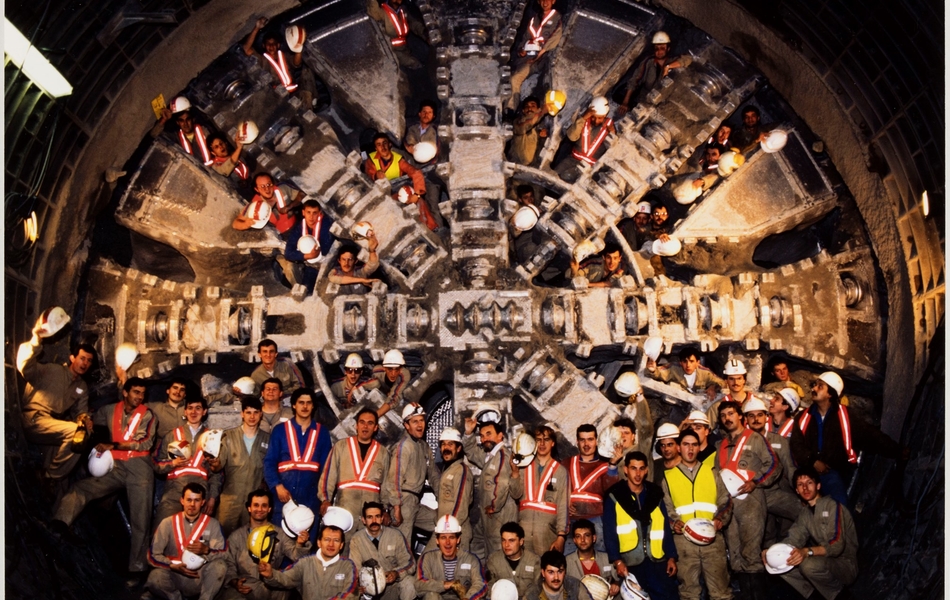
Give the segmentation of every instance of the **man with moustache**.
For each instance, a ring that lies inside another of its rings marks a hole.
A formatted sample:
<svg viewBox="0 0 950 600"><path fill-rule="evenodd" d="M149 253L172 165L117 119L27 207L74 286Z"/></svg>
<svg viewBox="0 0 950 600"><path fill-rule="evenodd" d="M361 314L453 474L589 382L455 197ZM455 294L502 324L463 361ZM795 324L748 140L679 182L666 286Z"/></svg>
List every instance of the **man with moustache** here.
<svg viewBox="0 0 950 600"><path fill-rule="evenodd" d="M359 569L368 561L373 560L383 569L386 579L386 587L383 594L378 600L412 600L416 596L414 587L415 563L406 538L395 528L383 526L384 506L377 502L368 502L363 505L362 514L363 528L352 536L349 549L349 557Z"/></svg>
<svg viewBox="0 0 950 600"><path fill-rule="evenodd" d="M544 553L541 557L541 577L539 581L530 587L524 596L524 600L593 600L586 587L577 579L566 574L566 561L564 555L554 549Z"/></svg>
<svg viewBox="0 0 950 600"><path fill-rule="evenodd" d="M463 550L468 550L472 536L472 529L469 519L469 509L472 501L473 487L473 476L471 470L464 462L461 435L457 429L450 427L445 427L440 435L441 471L438 484L434 488L437 492L438 507L435 514L450 515L456 518L461 528L459 547ZM430 540L427 550L435 547L435 541Z"/></svg>

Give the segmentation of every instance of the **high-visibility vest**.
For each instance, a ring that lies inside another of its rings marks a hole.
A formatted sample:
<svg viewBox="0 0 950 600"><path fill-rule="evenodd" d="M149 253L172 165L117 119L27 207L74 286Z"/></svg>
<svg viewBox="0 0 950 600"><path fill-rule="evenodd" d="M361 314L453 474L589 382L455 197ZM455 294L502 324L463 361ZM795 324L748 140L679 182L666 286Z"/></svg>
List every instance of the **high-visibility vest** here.
<svg viewBox="0 0 950 600"><path fill-rule="evenodd" d="M535 17L532 17L528 26L528 30L531 36L530 43L541 45L543 45L545 41L542 34L544 26L553 18L557 15L557 11L552 9L548 13L535 28Z"/></svg>
<svg viewBox="0 0 950 600"><path fill-rule="evenodd" d="M380 484L367 479L380 447L379 443L375 441L372 442L364 460L360 460L360 453L357 438L354 436L348 439L348 445L354 473L356 474L356 479L344 482L338 484L337 489L341 490L346 489L358 489L380 493Z"/></svg>
<svg viewBox="0 0 950 600"><path fill-rule="evenodd" d="M781 437L790 438L796 419L790 418L779 428L777 432ZM766 432L772 432L776 430L771 418L767 420L765 428Z"/></svg>
<svg viewBox="0 0 950 600"><path fill-rule="evenodd" d="M853 448L849 415L846 407L838 404L838 415L842 434L843 442L849 463L857 463L857 455ZM810 423L811 415L807 410L799 419L799 428L804 435Z"/></svg>
<svg viewBox="0 0 950 600"><path fill-rule="evenodd" d="M283 53L281 50L278 50L276 60L266 53L263 54L264 58L268 61L278 77L280 81L288 92L293 92L298 86L294 82Z"/></svg>
<svg viewBox="0 0 950 600"><path fill-rule="evenodd" d="M210 519L208 515L202 514L197 521L190 536L185 536L185 521L184 512L180 512L173 517L173 530L178 551L178 558L180 559L187 546L199 540L204 532Z"/></svg>
<svg viewBox="0 0 950 600"><path fill-rule="evenodd" d="M201 154L204 166L210 166L214 164L212 156L209 150L205 133L202 125L194 125L194 138ZM186 153L194 155L192 144L182 130L179 130L179 140L180 144Z"/></svg>
<svg viewBox="0 0 950 600"><path fill-rule="evenodd" d="M535 510L557 515L557 507L555 503L544 501L544 493L554 473L560 464L558 461L551 459L543 471L539 479L536 474L536 465L532 463L526 470L525 492L526 498L520 502L520 510Z"/></svg>
<svg viewBox="0 0 950 600"><path fill-rule="evenodd" d="M234 172L242 179L247 179L249 175L249 169L243 161L239 160L235 163ZM214 166L220 165L227 161L230 157L213 157L213 162Z"/></svg>
<svg viewBox="0 0 950 600"><path fill-rule="evenodd" d="M693 518L700 518L713 519L718 509L716 501L717 497L716 479L712 465L703 461L699 465L696 477L693 482L677 467L664 471L673 504L679 519L685 522Z"/></svg>
<svg viewBox="0 0 950 600"><path fill-rule="evenodd" d="M397 47L404 46L407 42L407 38L409 31L408 21L405 12L401 9L395 10L386 3L381 6L396 30L396 35L391 40L392 47Z"/></svg>
<svg viewBox="0 0 950 600"><path fill-rule="evenodd" d="M730 454L727 450L728 438L722 440L718 452L720 468L722 470L728 469L733 471L741 477L745 481L749 481L754 473L751 471L739 468L739 464L742 453L749 439L755 434L751 429L745 429L737 440L734 449Z"/></svg>
<svg viewBox="0 0 950 600"><path fill-rule="evenodd" d="M278 472L284 472L292 470L297 470L318 472L321 466L320 464L312 460L316 447L321 428L321 424L316 424L307 436L306 445L303 453L301 453L295 430L291 421L287 420L284 424L290 456L290 460L284 461L278 463Z"/></svg>
<svg viewBox="0 0 950 600"><path fill-rule="evenodd" d="M580 460L579 456L574 456L570 462L570 488L569 501L576 502L593 502L598 503L603 502L603 496L587 491L596 481L599 478L606 473L609 467L608 463L603 463L592 471L585 479L581 480L579 464Z"/></svg>
<svg viewBox="0 0 950 600"><path fill-rule="evenodd" d="M203 451L197 448L196 451L186 465L175 469L167 475L167 479L173 480L183 476L192 475L200 477L207 480L208 476L207 470L203 464ZM179 441L185 441L183 427L179 427L174 430L175 439Z"/></svg>
<svg viewBox="0 0 950 600"><path fill-rule="evenodd" d="M619 503L615 501L616 515L616 528L618 536L620 553L626 553L635 550L641 543L639 522L628 514ZM649 544L645 544L645 551L652 560L659 560L663 558L664 519L659 505L651 512L650 519Z"/></svg>
<svg viewBox="0 0 950 600"><path fill-rule="evenodd" d="M118 402L114 408L112 434L112 443L126 443L132 440L138 426L148 409L145 404L141 404L133 411L128 425L123 432L121 426L122 416L124 412L124 402ZM113 449L111 452L114 460L127 460L134 457L149 456L149 451L137 451L117 450Z"/></svg>
<svg viewBox="0 0 950 600"><path fill-rule="evenodd" d="M392 180L400 177L401 173L399 166L399 163L403 156L393 150L391 163L389 163L384 171L387 179ZM369 154L369 156L377 170L383 170L380 160L378 157L378 152L374 151Z"/></svg>
<svg viewBox="0 0 950 600"><path fill-rule="evenodd" d="M581 149L575 148L572 152L573 157L578 160L593 166L596 162L594 155L607 137L609 128L613 124L612 119L606 119L597 136L591 141L591 121L589 117L585 123L581 137Z"/></svg>

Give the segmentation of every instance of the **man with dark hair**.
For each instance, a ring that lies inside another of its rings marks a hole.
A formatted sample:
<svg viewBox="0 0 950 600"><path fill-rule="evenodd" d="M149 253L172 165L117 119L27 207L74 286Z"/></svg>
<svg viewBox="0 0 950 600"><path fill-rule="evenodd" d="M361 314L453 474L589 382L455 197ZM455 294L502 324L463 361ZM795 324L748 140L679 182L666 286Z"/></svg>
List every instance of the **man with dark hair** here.
<svg viewBox="0 0 950 600"><path fill-rule="evenodd" d="M780 436L789 440L796 422L796 415L802 399L793 388L787 387L767 394L768 410L766 429ZM789 479L792 474L788 474Z"/></svg>
<svg viewBox="0 0 950 600"><path fill-rule="evenodd" d="M415 584L415 591L422 600L482 600L486 593L486 587L483 577L482 567L477 557L459 548L461 528L457 520L450 515L440 515L437 520L434 533L438 547L423 553L419 560Z"/></svg>
<svg viewBox="0 0 950 600"><path fill-rule="evenodd" d="M518 522L525 530L529 548L539 555L549 550L563 551L568 530L568 492L569 482L566 469L552 456L556 446L557 434L550 426L542 425L535 430L536 452L534 460L524 468L525 473L523 477L518 474L520 470L516 465L512 466L512 486L518 496L524 495L519 507Z"/></svg>
<svg viewBox="0 0 950 600"><path fill-rule="evenodd" d="M248 167L239 157L243 148L243 139L239 137L235 141L235 149L231 150L230 144L224 134L217 132L207 137L212 157L212 163L211 167L215 172L224 177L228 177L234 174L238 180L246 180L250 174Z"/></svg>
<svg viewBox="0 0 950 600"><path fill-rule="evenodd" d="M523 600L593 600L586 587L577 578L566 575L566 561L564 555L557 551L551 550L544 553L540 558L541 574L540 580L528 588Z"/></svg>
<svg viewBox="0 0 950 600"><path fill-rule="evenodd" d="M200 600L213 600L221 588L227 571L225 539L217 521L205 513L206 492L204 486L192 481L181 490L180 505L183 510L162 520L155 531L149 553L149 562L155 568L149 573L146 585L150 593L164 600L171 600L185 596L199 596ZM200 566L190 568L185 552L195 555L203 560Z"/></svg>
<svg viewBox="0 0 950 600"><path fill-rule="evenodd" d="M554 9L555 0L538 0L537 6L530 5L528 11L530 16L526 16L527 27L512 53L510 82L511 86L511 94L506 107L513 112L521 98L522 85L533 74L543 73L549 66L550 53L557 47L561 38L563 21L560 13Z"/></svg>
<svg viewBox="0 0 950 600"><path fill-rule="evenodd" d="M548 114L546 105L542 106L538 98L534 96L529 96L522 101L520 113L515 119L512 125L512 137L508 152L508 157L510 161L527 166L532 164L535 160L539 149L548 135L547 127L542 127L541 123Z"/></svg>
<svg viewBox="0 0 950 600"><path fill-rule="evenodd" d="M436 493L438 505L436 515L450 515L456 518L461 527L460 548L468 551L472 537L472 528L469 517L469 512L473 494L473 476L470 468L465 464L460 432L453 427L445 427L439 437L439 449L442 460L440 464L440 472L436 481L429 481ZM433 549L436 543L431 539L426 549Z"/></svg>
<svg viewBox="0 0 950 600"><path fill-rule="evenodd" d="M224 471L224 485L219 498L218 516L224 535L229 536L238 526L247 524L249 515L242 502L251 491L263 487L264 478L263 463L267 451L270 434L260 430L262 405L259 399L251 397L242 399L241 425L224 432L219 455L210 462L212 470L217 473Z"/></svg>
<svg viewBox="0 0 950 600"><path fill-rule="evenodd" d="M271 210L269 221L285 239L298 221L291 211L299 205L304 195L301 191L292 189L285 184L277 185L274 179L270 174L262 172L254 176L254 188L257 193L246 207L237 215L232 223L232 229L243 231L251 229L257 219L253 216L259 212L261 203L267 203Z"/></svg>
<svg viewBox="0 0 950 600"><path fill-rule="evenodd" d="M88 503L124 489L129 501L129 517L131 529L131 545L129 553L129 571L134 574L144 574L147 567L147 536L150 530L154 483L151 452L155 439L155 418L145 405L146 381L134 376L124 383L121 402L99 408L93 417L96 438L105 440L96 445L95 450L99 453L110 452L114 462L113 468L103 476L85 478L76 483L54 507L54 517L50 527L57 533L65 533Z"/></svg>
<svg viewBox="0 0 950 600"><path fill-rule="evenodd" d="M569 517L572 524L578 520L590 521L595 528L593 532L597 551L604 552L603 529L601 519L603 512L604 494L618 479L617 468L599 457L597 451L597 431L593 424L586 423L576 429L576 441L579 452L577 456L572 457L568 463L568 473L570 481L569 502ZM565 553L573 552L576 548L572 536L566 543Z"/></svg>
<svg viewBox="0 0 950 600"><path fill-rule="evenodd" d="M608 492L604 508L604 525L608 557L620 579L624 579L631 572L654 600L677 600L678 596L675 580L678 556L661 487L647 479L647 458L642 452L634 451L624 456L624 469L627 479L612 486Z"/></svg>
<svg viewBox="0 0 950 600"><path fill-rule="evenodd" d="M301 387L291 397L291 404L295 417L274 428L270 435L269 444L263 463L265 481L277 497L274 506L274 514L281 519L284 504L292 500L299 505L307 506L316 514L320 507L316 488L320 476L326 465L331 445L330 432L313 418L315 392Z"/></svg>
<svg viewBox="0 0 950 600"><path fill-rule="evenodd" d="M489 421L479 423L471 418L466 418L463 445L469 461L481 470L477 483L478 492L476 496L479 503L479 520L475 530L472 548L474 553L486 556L501 549L500 529L503 524L518 520L518 501L523 495L523 486L519 483L512 486L512 478L517 476L513 471L511 462L512 456L509 450L505 448L505 430L500 423ZM474 433L477 427L481 444L476 442Z"/></svg>
<svg viewBox="0 0 950 600"><path fill-rule="evenodd" d="M349 556L358 568L373 560L384 570L386 579L386 588L383 594L378 600L412 600L416 597L414 585L414 570L415 562L407 540L398 529L383 525L384 506L377 502L366 502L362 509L362 517L363 528L353 535L350 543ZM373 595L366 591L365 596Z"/></svg>
<svg viewBox="0 0 950 600"><path fill-rule="evenodd" d="M701 576L705 578L710 600L732 600L724 537L719 533L731 520L732 503L728 492L713 464L698 460L699 438L694 431L687 429L681 433L678 441L681 449L681 462L674 468L666 470L660 483L663 491L666 512L672 522L673 536L678 558L676 574L679 582L679 597L689 600L699 600L701 593ZM695 518L712 520L716 532L713 541L707 545L699 545L687 539L684 533L685 523Z"/></svg>
<svg viewBox="0 0 950 600"><path fill-rule="evenodd" d="M579 580L588 574L600 576L611 584L610 595L616 595L620 590L615 581L614 567L608 557L608 553L594 549L595 545L599 540L597 533L592 522L586 519L579 519L572 524L570 534L575 550L565 555L566 565L566 574Z"/></svg>
<svg viewBox="0 0 950 600"><path fill-rule="evenodd" d="M181 377L173 377L166 388L166 400L158 402L151 402L147 404L157 420L156 439L161 440L167 435L182 424L185 419L184 412L188 381Z"/></svg>
<svg viewBox="0 0 950 600"><path fill-rule="evenodd" d="M424 438L426 427L426 414L419 404L410 404L403 408L402 417L405 434L392 448L388 474L383 492L383 502L392 507L392 521L406 539L411 541L413 528L427 512L430 523L435 518L431 508L423 507L420 503L423 488L427 478L431 485L437 485L439 474L431 448Z"/></svg>
<svg viewBox="0 0 950 600"><path fill-rule="evenodd" d="M287 232L284 253L284 258L293 265L294 281L306 287L308 295L313 292L318 274L318 264L327 258L335 238L329 230L335 221L328 215L324 213L319 203L313 199L308 199L303 203L301 211L301 219ZM310 238L312 248L301 244L303 238Z"/></svg>
<svg viewBox="0 0 950 600"><path fill-rule="evenodd" d="M283 385L280 379L276 377L270 377L261 383L261 393L262 411L260 427L262 432L270 433L282 423L294 419L294 414L293 408L282 405Z"/></svg>
<svg viewBox="0 0 950 600"><path fill-rule="evenodd" d="M735 401L727 400L718 405L719 421L724 432L724 437L717 451L721 478L729 475L743 482L737 490L729 490L733 496L733 518L724 531L730 558L731 569L736 575L743 593L751 598L766 600L767 580L764 567L759 559L764 537L767 515L765 488L777 483L782 473L782 467L769 444L762 435L746 427L741 406Z"/></svg>
<svg viewBox="0 0 950 600"><path fill-rule="evenodd" d="M787 360L783 355L779 355L770 359L768 370L774 378L774 381L769 382L763 387L763 391L768 392L777 392L785 388L792 388L800 399L805 397L805 391L799 384L792 380Z"/></svg>
<svg viewBox="0 0 950 600"><path fill-rule="evenodd" d="M226 558L227 570L224 581L225 585L216 600L242 600L249 598L256 600L287 600L291 594L287 591L268 588L260 579L256 561L248 551L248 537L255 528L271 525L271 494L263 488L249 491L244 502L246 516L242 525L238 527L228 536ZM291 538L279 527L275 527L276 541L271 552L268 562L275 565L280 565L286 557L295 562L310 554L311 547L308 530L303 531L295 538Z"/></svg>
<svg viewBox="0 0 950 600"><path fill-rule="evenodd" d="M364 164L364 170L371 180L386 179L393 180L406 175L412 179L414 193L419 196L426 196L425 180L422 172L414 167L399 153L392 150L392 143L387 135L383 133L378 133L373 138L375 151L370 153L368 158Z"/></svg>
<svg viewBox="0 0 950 600"><path fill-rule="evenodd" d="M265 34L262 41L264 52L260 54L254 47L254 43L258 34L268 23L268 18L262 17L257 20L253 29L245 40L242 48L246 56L258 56L262 67L269 69L282 87L289 93L293 93L300 87L300 98L304 106L304 110L311 108L315 103L316 83L313 75L303 63L301 52L292 52L292 58L288 61L283 51L277 34L271 31Z"/></svg>
<svg viewBox="0 0 950 600"><path fill-rule="evenodd" d="M210 473L209 457L199 446L199 438L206 431L205 420L207 413L207 406L203 397L185 400L185 423L175 429L163 438L154 458L154 468L157 475L166 476L166 481L162 497L156 509L155 522L161 523L164 519L175 514L180 504L181 493L185 486L192 483L197 483L203 486L206 491L203 507L207 515L213 514L217 496L220 492L222 476L216 473Z"/></svg>
<svg viewBox="0 0 950 600"><path fill-rule="evenodd" d="M71 352L68 365L40 363L41 343L39 333L43 325L41 317L34 328L31 340L20 345L17 354L17 369L23 376L26 382L21 410L25 436L29 442L42 446L44 455L44 476L58 486L76 466L81 457L77 452L81 451L87 436L93 429L93 421L89 414L88 386L82 377L94 363L96 351L90 344L80 344Z"/></svg>
<svg viewBox="0 0 950 600"><path fill-rule="evenodd" d="M420 108L418 113L419 123L411 125L407 130L404 139L403 147L412 155L415 150L415 146L421 142L429 142L439 149L439 141L437 127L433 125L436 116L437 106L435 101L429 99L425 99L420 102Z"/></svg>
<svg viewBox="0 0 950 600"><path fill-rule="evenodd" d="M760 121L761 117L758 108L749 104L741 112L743 127L734 135L733 140L734 145L740 149L744 153L751 151L759 143L765 138L767 133L772 127L762 125Z"/></svg>
<svg viewBox="0 0 950 600"><path fill-rule="evenodd" d="M149 133L154 139L163 133L166 123L174 117L178 129L176 138L181 148L185 153L193 156L206 166L212 166L214 162L209 146L208 128L204 125L196 123L197 112L188 107L173 113L172 107L161 109L161 114ZM171 104L175 106L175 100ZM180 100L185 97L176 99Z"/></svg>
<svg viewBox="0 0 950 600"><path fill-rule="evenodd" d="M591 259L579 264L575 259L571 258L570 270L567 275L571 278L584 277L588 280L588 287L610 287L614 280L619 279L625 275L625 269L622 252L619 245L613 242L606 244L599 258Z"/></svg>
<svg viewBox="0 0 950 600"><path fill-rule="evenodd" d="M338 265L331 270L328 275L329 281L340 286L339 294L355 294L366 293L377 279L369 277L379 268L379 259L376 251L379 243L373 230L370 230L366 237L369 243L368 250L368 262L362 263L358 262L359 248L353 245L348 244L341 249L338 256Z"/></svg>
<svg viewBox="0 0 950 600"><path fill-rule="evenodd" d="M701 364L699 351L695 347L687 346L679 350L679 364L670 363L658 366L655 360L648 358L646 368L651 377L656 380L668 383L672 382L692 393L700 393L705 392L709 398L714 398L720 388L724 386L725 382Z"/></svg>
<svg viewBox="0 0 950 600"><path fill-rule="evenodd" d="M361 514L362 506L367 502L381 502L381 485L386 479L390 462L390 452L374 438L378 430L378 418L375 410L364 406L355 416L357 435L337 441L333 446L322 473L319 484L320 514L324 514L331 504L345 508L353 515ZM357 529L362 529L362 523L358 522Z"/></svg>
<svg viewBox="0 0 950 600"><path fill-rule="evenodd" d="M675 56L670 53L671 47L671 41L669 35L663 31L657 31L652 38L652 48L640 58L633 69L633 72L625 87L624 95L617 110L618 116L623 117L630 108L644 99L647 93L654 89L663 78L667 76L672 69L685 68L691 64L692 60L689 52L679 56Z"/></svg>
<svg viewBox="0 0 950 600"><path fill-rule="evenodd" d="M264 562L257 563L262 578L268 586L296 589L303 598L319 598L323 600L347 600L355 597L359 582L357 568L353 562L341 554L345 544L344 532L336 526L325 525L320 528L317 541L318 552L300 559L284 571L277 571L270 563Z"/></svg>
<svg viewBox="0 0 950 600"><path fill-rule="evenodd" d="M784 542L794 547L786 564L797 567L781 575L803 598L812 598L816 591L821 597L839 600L850 600L852 596L845 587L856 580L858 573L857 555L858 549L858 539L853 519L847 507L822 494L819 474L811 467L806 466L797 470L794 476L797 493L806 505L791 528ZM766 550L761 554L762 562L766 562Z"/></svg>
<svg viewBox="0 0 950 600"><path fill-rule="evenodd" d="M258 353L261 363L254 370L250 376L263 391L263 385L270 378L280 379L282 396L290 396L296 390L304 385L304 379L299 369L291 359L278 357L278 347L275 341L265 338L258 343Z"/></svg>
<svg viewBox="0 0 950 600"><path fill-rule="evenodd" d="M523 597L529 587L537 581L540 575L540 560L538 556L529 550L525 549L524 537L525 533L523 528L514 521L501 525L501 549L492 553L489 557L486 565L489 583L501 579L508 579L515 583L519 597Z"/></svg>

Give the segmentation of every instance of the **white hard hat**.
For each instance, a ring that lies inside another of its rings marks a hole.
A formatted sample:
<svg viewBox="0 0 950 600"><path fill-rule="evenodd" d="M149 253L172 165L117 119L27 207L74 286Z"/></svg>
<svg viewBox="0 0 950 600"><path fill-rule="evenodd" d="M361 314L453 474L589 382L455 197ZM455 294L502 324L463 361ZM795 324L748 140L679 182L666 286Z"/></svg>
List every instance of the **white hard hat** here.
<svg viewBox="0 0 950 600"><path fill-rule="evenodd" d="M398 191L397 196L398 201L406 205L409 201L409 198L415 193L412 187L406 185L401 187Z"/></svg>
<svg viewBox="0 0 950 600"><path fill-rule="evenodd" d="M262 199L259 199L248 205L245 213L248 218L250 218L255 222L250 226L255 229L262 229L269 221L271 214L271 207L269 203Z"/></svg>
<svg viewBox="0 0 950 600"><path fill-rule="evenodd" d="M490 600L519 600L519 595L516 584L508 579L499 579L492 585L490 593Z"/></svg>
<svg viewBox="0 0 950 600"><path fill-rule="evenodd" d="M844 383L841 377L836 373L829 371L821 374L818 379L826 383L829 387L834 388L840 397L844 387Z"/></svg>
<svg viewBox="0 0 950 600"><path fill-rule="evenodd" d="M285 38L291 51L295 53L299 53L303 50L303 45L306 40L307 33L303 27L299 25L291 25L285 29Z"/></svg>
<svg viewBox="0 0 950 600"><path fill-rule="evenodd" d="M437 148L434 143L426 141L422 141L415 145L412 153L413 157L417 163L424 164L434 159L437 154Z"/></svg>
<svg viewBox="0 0 950 600"><path fill-rule="evenodd" d="M410 403L405 406L402 411L401 417L404 422L415 416L421 416L425 417L426 414L422 406L416 403Z"/></svg>
<svg viewBox="0 0 950 600"><path fill-rule="evenodd" d="M650 215L652 212L652 207L650 203L645 201L637 203L637 213L641 213Z"/></svg>
<svg viewBox="0 0 950 600"><path fill-rule="evenodd" d="M641 392L642 390L640 379L636 373L631 372L627 372L620 375L614 382L614 388L618 395L624 398L628 398Z"/></svg>
<svg viewBox="0 0 950 600"><path fill-rule="evenodd" d="M337 506L330 506L327 510L323 517L322 522L323 525L328 525L337 527L345 533L350 531L354 524L354 519L352 514L345 508Z"/></svg>
<svg viewBox="0 0 950 600"><path fill-rule="evenodd" d="M693 184L698 177L695 173L681 178L673 185L672 189L673 195L677 202L682 205L689 205L701 196L703 192L703 187L698 187Z"/></svg>
<svg viewBox="0 0 950 600"><path fill-rule="evenodd" d="M593 600L608 600L610 585L605 579L597 575L588 574L581 579L581 582L585 587Z"/></svg>
<svg viewBox="0 0 950 600"><path fill-rule="evenodd" d="M764 412L768 412L768 408L762 400L757 397L750 394L750 398L746 401L742 407L742 412L745 413L760 411Z"/></svg>
<svg viewBox="0 0 950 600"><path fill-rule="evenodd" d="M439 437L439 441L450 441L460 443L462 443L462 438L460 433L457 428L451 427L445 427L442 431Z"/></svg>
<svg viewBox="0 0 950 600"><path fill-rule="evenodd" d="M216 458L219 454L221 446L223 434L223 429L210 429L202 433L199 437L197 446L200 450L211 457Z"/></svg>
<svg viewBox="0 0 950 600"><path fill-rule="evenodd" d="M205 558L186 549L182 554L181 557L182 564L189 570L195 571L201 568L206 562Z"/></svg>
<svg viewBox="0 0 950 600"><path fill-rule="evenodd" d="M616 446L621 445L622 435L618 427L610 426L598 436L597 450L600 455L607 458L612 457Z"/></svg>
<svg viewBox="0 0 950 600"><path fill-rule="evenodd" d="M720 476L730 496L734 497L740 500L744 500L748 495L748 493L740 493L739 489L746 483L746 479L745 479L732 469L726 468L720 469Z"/></svg>
<svg viewBox="0 0 950 600"><path fill-rule="evenodd" d="M606 116L609 112L610 108L608 99L603 96L597 96L591 101L590 106L596 116Z"/></svg>
<svg viewBox="0 0 950 600"><path fill-rule="evenodd" d="M362 562L359 573L359 585L363 588L365 596L375 598L381 596L385 590L386 586L386 575L384 570L375 559L369 559Z"/></svg>
<svg viewBox="0 0 950 600"><path fill-rule="evenodd" d="M173 114L189 110L192 106L189 100L184 96L178 96L173 99L170 104L169 108Z"/></svg>
<svg viewBox="0 0 950 600"><path fill-rule="evenodd" d="M801 399L797 391L791 388L786 387L778 391L778 393L789 405L793 412L797 411L800 405Z"/></svg>
<svg viewBox="0 0 950 600"><path fill-rule="evenodd" d="M740 360L734 358L729 360L725 367L723 372L725 376L746 375L747 371L744 363Z"/></svg>
<svg viewBox="0 0 950 600"><path fill-rule="evenodd" d="M256 391L256 382L250 377L246 376L240 378L232 384L232 387L237 390L240 394L247 395L253 395Z"/></svg>
<svg viewBox="0 0 950 600"><path fill-rule="evenodd" d="M774 153L780 151L786 145L788 137L788 133L780 129L775 129L768 133L765 139L761 141L760 146L765 153Z"/></svg>
<svg viewBox="0 0 950 600"><path fill-rule="evenodd" d="M179 457L187 459L190 459L192 455L192 451L191 444L183 440L174 440L167 446L167 451L170 456Z"/></svg>
<svg viewBox="0 0 950 600"><path fill-rule="evenodd" d="M717 165L717 172L722 177L727 177L737 170L745 163L745 157L740 153L730 150L721 155Z"/></svg>
<svg viewBox="0 0 950 600"><path fill-rule="evenodd" d="M533 435L523 431L515 438L512 448L513 457L519 467L523 468L530 464L534 460L536 449L536 441Z"/></svg>
<svg viewBox="0 0 950 600"><path fill-rule="evenodd" d="M111 472L114 467L114 459L112 453L108 450L99 454L94 448L90 454L88 460L88 469L91 475L95 477L101 477Z"/></svg>
<svg viewBox="0 0 950 600"><path fill-rule="evenodd" d="M125 342L118 346L115 352L115 361L117 366L126 371L135 361L139 356L137 348L133 343Z"/></svg>
<svg viewBox="0 0 950 600"><path fill-rule="evenodd" d="M765 565L767 572L774 575L786 573L795 567L787 563L794 549L791 545L783 543L777 543L768 548L766 555Z"/></svg>
<svg viewBox="0 0 950 600"><path fill-rule="evenodd" d="M710 425L708 418L705 412L697 410L694 410L689 413L686 420L691 423L696 422L707 425Z"/></svg>
<svg viewBox="0 0 950 600"><path fill-rule="evenodd" d="M670 38L666 32L662 31L658 31L653 35L651 43L654 44L670 44Z"/></svg>
<svg viewBox="0 0 950 600"><path fill-rule="evenodd" d="M42 338L50 337L59 331L70 322L70 318L63 308L56 306L47 309L42 313L36 323L37 335Z"/></svg>
<svg viewBox="0 0 950 600"><path fill-rule="evenodd" d="M628 573L621 585L621 591L620 595L623 600L650 600L650 596L640 585L637 579L632 573Z"/></svg>
<svg viewBox="0 0 950 600"><path fill-rule="evenodd" d="M539 219L540 213L539 209L533 205L527 205L519 208L515 213L513 217L513 226L519 231L527 231L533 229L536 225Z"/></svg>
<svg viewBox="0 0 950 600"><path fill-rule="evenodd" d="M283 510L282 528L287 535L292 538L296 538L300 532L307 530L311 527L314 521L314 513L308 507L296 504L292 499L284 505Z"/></svg>
<svg viewBox="0 0 950 600"><path fill-rule="evenodd" d="M313 236L309 235L304 235L299 238L297 245L297 250L303 254L307 254L313 251L317 246L317 240Z"/></svg>
<svg viewBox="0 0 950 600"><path fill-rule="evenodd" d="M456 517L446 514L446 515L439 517L434 529L434 534L461 533L461 527Z"/></svg>
<svg viewBox="0 0 950 600"><path fill-rule="evenodd" d="M364 363L360 355L356 353L350 353L346 358L344 365L344 368L356 368L361 369L364 367Z"/></svg>
<svg viewBox="0 0 950 600"><path fill-rule="evenodd" d="M367 221L360 221L354 225L351 229L351 234L354 239L358 240L366 238L373 228L372 224Z"/></svg>
<svg viewBox="0 0 950 600"><path fill-rule="evenodd" d="M255 122L248 120L242 122L237 126L237 130L235 136L235 140L243 144L249 144L255 141L259 134L259 129Z"/></svg>
<svg viewBox="0 0 950 600"><path fill-rule="evenodd" d="M670 237L668 241L665 242L659 239L653 241L652 251L654 255L665 256L673 256L679 253L682 248L681 242L676 237Z"/></svg>
<svg viewBox="0 0 950 600"><path fill-rule="evenodd" d="M711 520L702 518L692 518L684 524L683 534L686 538L697 545L709 545L715 540L716 532L715 524Z"/></svg>
<svg viewBox="0 0 950 600"><path fill-rule="evenodd" d="M573 251L573 256L576 262L582 262L591 256L597 254L602 246L598 245L594 240L585 239L576 245Z"/></svg>
<svg viewBox="0 0 950 600"><path fill-rule="evenodd" d="M475 420L479 425L489 423L501 423L501 415L495 408L487 408L476 413Z"/></svg>
<svg viewBox="0 0 950 600"><path fill-rule="evenodd" d="M644 354L649 358L655 361L659 356L664 346L664 341L662 337L656 336L649 336L643 343Z"/></svg>
<svg viewBox="0 0 950 600"><path fill-rule="evenodd" d="M385 353L382 364L383 367L398 367L405 366L405 361L403 355L399 349L392 349Z"/></svg>
<svg viewBox="0 0 950 600"><path fill-rule="evenodd" d="M434 511L438 509L438 501L434 493L430 491L425 491L420 499L420 505L428 508Z"/></svg>
<svg viewBox="0 0 950 600"><path fill-rule="evenodd" d="M675 439L679 437L680 431L676 425L671 423L664 423L657 429L656 436L658 440L663 439Z"/></svg>

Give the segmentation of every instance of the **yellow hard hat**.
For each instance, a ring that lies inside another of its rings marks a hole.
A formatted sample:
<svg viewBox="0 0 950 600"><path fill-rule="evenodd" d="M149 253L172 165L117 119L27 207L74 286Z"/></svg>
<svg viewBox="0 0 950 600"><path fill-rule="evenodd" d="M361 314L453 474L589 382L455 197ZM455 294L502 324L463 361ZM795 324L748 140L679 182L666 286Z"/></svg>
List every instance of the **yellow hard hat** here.
<svg viewBox="0 0 950 600"><path fill-rule="evenodd" d="M272 524L268 524L257 527L251 530L248 536L247 542L248 552L252 560L256 563L262 562L267 563L271 557L277 545L277 530Z"/></svg>
<svg viewBox="0 0 950 600"><path fill-rule="evenodd" d="M544 97L544 102L548 111L552 116L557 114L566 105L566 94L560 90L549 90Z"/></svg>

